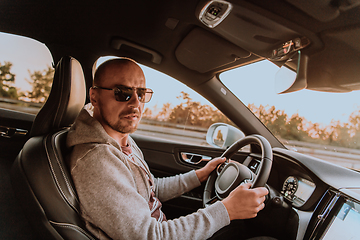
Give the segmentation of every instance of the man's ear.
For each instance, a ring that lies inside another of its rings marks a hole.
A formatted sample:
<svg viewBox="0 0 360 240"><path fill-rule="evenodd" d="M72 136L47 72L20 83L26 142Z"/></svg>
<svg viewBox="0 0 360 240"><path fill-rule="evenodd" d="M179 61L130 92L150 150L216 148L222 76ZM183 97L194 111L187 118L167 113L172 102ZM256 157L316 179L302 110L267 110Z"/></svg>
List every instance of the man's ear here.
<svg viewBox="0 0 360 240"><path fill-rule="evenodd" d="M97 101L98 97L97 91L96 91L91 87L89 90L90 101L93 106L96 106L97 105Z"/></svg>

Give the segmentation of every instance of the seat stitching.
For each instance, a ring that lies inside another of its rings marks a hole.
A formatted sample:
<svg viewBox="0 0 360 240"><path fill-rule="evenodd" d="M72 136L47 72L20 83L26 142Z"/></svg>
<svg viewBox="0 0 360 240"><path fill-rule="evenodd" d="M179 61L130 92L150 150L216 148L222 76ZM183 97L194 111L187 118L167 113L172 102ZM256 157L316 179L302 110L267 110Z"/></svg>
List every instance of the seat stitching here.
<svg viewBox="0 0 360 240"><path fill-rule="evenodd" d="M59 189L63 197L70 206L72 206L73 209L78 213L79 213L75 206L67 199L66 195L62 189L60 185L57 177L54 170L52 163L51 164L49 153L47 148L45 147L46 152L48 160L53 177L54 175L55 182L56 182ZM45 145L47 141L46 140L49 136L50 135L47 135L45 141ZM66 182L66 177L65 180Z"/></svg>
<svg viewBox="0 0 360 240"><path fill-rule="evenodd" d="M71 185L68 180L68 178L67 178L62 166L60 163L60 161L57 154L55 154L56 160L63 176L65 180L66 184L67 185L69 190L70 190L70 193L74 198L78 203L78 201L77 197ZM57 136L61 133L57 132L55 137L59 137ZM61 132L65 132L67 130L64 130Z"/></svg>
<svg viewBox="0 0 360 240"><path fill-rule="evenodd" d="M56 226L68 228L73 229L80 232L90 239L92 240L96 240L93 237L88 234L85 230L78 226L72 224L64 223L60 223L49 220L49 221L52 225L56 225Z"/></svg>

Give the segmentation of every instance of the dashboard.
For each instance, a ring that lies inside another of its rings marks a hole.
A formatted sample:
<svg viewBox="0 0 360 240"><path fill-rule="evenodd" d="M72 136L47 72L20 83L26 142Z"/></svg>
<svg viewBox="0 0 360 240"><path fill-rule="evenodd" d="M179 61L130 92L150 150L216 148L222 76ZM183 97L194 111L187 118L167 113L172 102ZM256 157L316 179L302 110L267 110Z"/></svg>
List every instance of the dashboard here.
<svg viewBox="0 0 360 240"><path fill-rule="evenodd" d="M276 188L287 202L290 204L299 217L299 227L296 239L322 240L355 239L360 239L360 173L355 171L329 164L321 160L290 151L274 149L273 172L270 181L270 185Z"/></svg>

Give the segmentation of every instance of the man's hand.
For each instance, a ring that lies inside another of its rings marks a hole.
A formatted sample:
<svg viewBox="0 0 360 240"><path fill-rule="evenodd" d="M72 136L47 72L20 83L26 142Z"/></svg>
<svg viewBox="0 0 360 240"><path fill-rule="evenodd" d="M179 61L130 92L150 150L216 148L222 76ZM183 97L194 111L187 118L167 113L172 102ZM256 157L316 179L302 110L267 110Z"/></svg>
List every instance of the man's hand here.
<svg viewBox="0 0 360 240"><path fill-rule="evenodd" d="M222 201L226 208L229 214L230 220L239 219L245 219L257 217L257 213L265 207L264 201L265 197L268 193L268 191L265 187L261 187L252 189L250 189L252 183L247 183L239 186L232 191L229 196L222 200Z"/></svg>
<svg viewBox="0 0 360 240"><path fill-rule="evenodd" d="M200 182L203 182L207 180L211 172L220 164L224 162L225 162L226 158L225 157L223 158L215 158L210 161L202 168L195 171L198 178Z"/></svg>

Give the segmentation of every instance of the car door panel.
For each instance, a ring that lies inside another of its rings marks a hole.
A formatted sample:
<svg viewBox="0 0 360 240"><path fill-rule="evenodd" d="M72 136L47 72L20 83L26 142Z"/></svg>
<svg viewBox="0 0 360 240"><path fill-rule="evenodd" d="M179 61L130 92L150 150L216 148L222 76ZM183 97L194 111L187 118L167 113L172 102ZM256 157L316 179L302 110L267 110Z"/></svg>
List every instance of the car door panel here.
<svg viewBox="0 0 360 240"><path fill-rule="evenodd" d="M28 140L30 131L35 115L30 114L6 109L0 108L0 149L2 153L1 156L8 158L14 158L18 153L22 147L24 143Z"/></svg>
<svg viewBox="0 0 360 240"><path fill-rule="evenodd" d="M185 160L182 154L186 153L186 154L211 158L219 157L224 151L224 149L218 149L210 147L202 146L198 146L188 145L156 138L144 136L133 134L132 136L133 138L144 154L145 159L152 171L163 172L163 176L169 176L180 173L183 173L191 170L200 168L206 165L206 160L199 163L200 164L191 163ZM232 157L232 159L242 163L245 161L249 154L248 152L239 152ZM157 176L154 172L152 173Z"/></svg>
<svg viewBox="0 0 360 240"><path fill-rule="evenodd" d="M10 110L0 108L0 149L1 153L0 164L0 190L1 194L0 201L1 206L5 206L0 213L0 219L3 219L1 226L3 227L0 231L0 239L35 239L29 224L23 213L22 209L17 205L18 201L15 197L11 186L10 175L11 167L16 156L19 152L24 144L28 139L30 129L35 116L33 115Z"/></svg>

